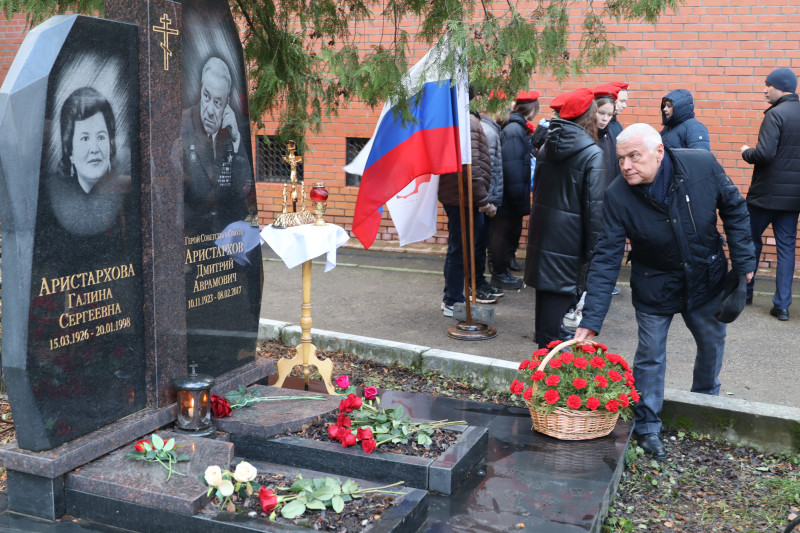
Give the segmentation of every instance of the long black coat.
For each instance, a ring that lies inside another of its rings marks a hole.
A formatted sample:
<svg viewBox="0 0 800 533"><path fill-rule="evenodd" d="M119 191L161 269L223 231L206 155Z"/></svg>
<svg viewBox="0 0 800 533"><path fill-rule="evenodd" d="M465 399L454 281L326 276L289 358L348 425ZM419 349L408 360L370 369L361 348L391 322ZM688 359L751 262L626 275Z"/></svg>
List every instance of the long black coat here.
<svg viewBox="0 0 800 533"><path fill-rule="evenodd" d="M632 187L622 178L614 180L605 197L602 230L587 277L587 292L581 326L599 332L611 301L611 294L619 273L625 249L626 237L630 240L631 279L632 299L635 308L651 314L672 314L700 306L721 292L727 267L722 237L717 230L717 212L722 220L729 247L733 269L741 275L755 270L756 261L745 200L710 151L693 149L666 150L673 163L674 173L668 196L668 210L664 209L645 196L639 187Z"/></svg>
<svg viewBox="0 0 800 533"><path fill-rule="evenodd" d="M529 223L525 276L526 283L538 290L563 294L577 294L583 287L583 278L597 240L602 221L602 206L606 183L606 172L604 154L591 137L580 125L556 118L551 123L545 143L538 155L534 179L532 214Z"/></svg>
<svg viewBox="0 0 800 533"><path fill-rule="evenodd" d="M800 212L800 105L797 94L792 93L781 98L772 106L765 111L765 116L760 128L756 147L745 150L742 154L743 159L754 166L752 180L747 197L747 203L764 209Z"/></svg>
<svg viewBox="0 0 800 533"><path fill-rule="evenodd" d="M530 189L532 146L527 132L526 121L520 113L512 112L508 122L503 128L500 133L503 168L503 197L501 206L497 209L497 215L504 216L524 216L530 214Z"/></svg>

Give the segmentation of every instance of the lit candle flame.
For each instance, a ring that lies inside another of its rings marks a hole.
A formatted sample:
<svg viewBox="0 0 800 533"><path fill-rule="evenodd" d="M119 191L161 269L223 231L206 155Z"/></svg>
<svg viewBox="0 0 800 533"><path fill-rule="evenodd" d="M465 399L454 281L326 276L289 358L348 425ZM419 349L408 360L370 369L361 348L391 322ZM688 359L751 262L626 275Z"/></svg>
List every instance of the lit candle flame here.
<svg viewBox="0 0 800 533"><path fill-rule="evenodd" d="M188 417L189 419L193 419L194 409L194 397L190 395L189 400Z"/></svg>

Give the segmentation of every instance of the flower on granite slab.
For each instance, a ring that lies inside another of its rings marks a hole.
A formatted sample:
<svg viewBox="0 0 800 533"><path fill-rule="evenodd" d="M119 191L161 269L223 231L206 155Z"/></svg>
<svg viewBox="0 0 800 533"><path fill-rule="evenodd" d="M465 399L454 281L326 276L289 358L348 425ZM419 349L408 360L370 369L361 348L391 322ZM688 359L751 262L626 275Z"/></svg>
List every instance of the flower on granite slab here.
<svg viewBox="0 0 800 533"><path fill-rule="evenodd" d="M175 449L183 447L175 444L175 439L172 438L165 442L160 436L154 433L149 440L139 440L134 445L134 451L127 454L125 458L147 462L156 462L160 464L168 471L167 482L173 473L182 476L186 475L176 471L172 467L178 462L191 460L188 455L178 455Z"/></svg>

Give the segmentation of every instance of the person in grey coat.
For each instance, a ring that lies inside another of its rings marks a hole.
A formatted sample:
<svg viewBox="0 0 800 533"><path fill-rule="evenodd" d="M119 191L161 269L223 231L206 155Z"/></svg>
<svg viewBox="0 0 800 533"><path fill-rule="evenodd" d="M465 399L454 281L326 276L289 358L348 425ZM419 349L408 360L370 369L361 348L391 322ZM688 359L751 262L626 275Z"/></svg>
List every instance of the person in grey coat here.
<svg viewBox="0 0 800 533"><path fill-rule="evenodd" d="M476 255L487 256L487 246L491 233L492 220L496 211L502 205L503 191L503 173L502 146L500 138L501 127L493 118L485 114L481 114L480 117L482 129L487 139L491 163L491 177L489 185L489 204L492 208L485 213L484 222L477 243L483 244L480 249L476 249ZM504 289L490 285L487 281L483 287L490 292L493 297L498 298L504 295Z"/></svg>

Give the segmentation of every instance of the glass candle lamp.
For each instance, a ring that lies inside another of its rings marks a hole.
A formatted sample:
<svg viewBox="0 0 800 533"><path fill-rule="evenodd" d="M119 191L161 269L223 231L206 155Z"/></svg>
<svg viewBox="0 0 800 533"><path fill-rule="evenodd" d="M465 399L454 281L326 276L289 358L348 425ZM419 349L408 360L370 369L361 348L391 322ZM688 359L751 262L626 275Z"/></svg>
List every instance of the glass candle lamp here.
<svg viewBox="0 0 800 533"><path fill-rule="evenodd" d="M314 206L314 212L316 216L315 225L319 226L326 225L322 217L325 212L327 204L328 191L325 187L323 182L318 182L313 185L309 196Z"/></svg>
<svg viewBox="0 0 800 533"><path fill-rule="evenodd" d="M191 375L178 377L174 381L178 402L178 414L175 431L202 437L216 437L216 429L211 423L210 394L215 381L211 376L196 374L193 367Z"/></svg>

